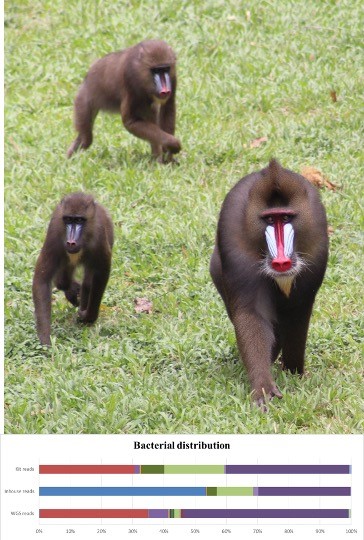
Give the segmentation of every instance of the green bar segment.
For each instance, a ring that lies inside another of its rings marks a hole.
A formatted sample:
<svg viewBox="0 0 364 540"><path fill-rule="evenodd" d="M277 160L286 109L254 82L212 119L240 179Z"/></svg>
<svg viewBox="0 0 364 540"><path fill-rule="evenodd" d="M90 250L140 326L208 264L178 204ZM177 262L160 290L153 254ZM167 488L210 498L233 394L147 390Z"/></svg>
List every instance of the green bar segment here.
<svg viewBox="0 0 364 540"><path fill-rule="evenodd" d="M206 495L209 496L216 496L217 494L217 488L215 487L207 487L206 490Z"/></svg>
<svg viewBox="0 0 364 540"><path fill-rule="evenodd" d="M181 518L181 509L169 509L169 518Z"/></svg>
<svg viewBox="0 0 364 540"><path fill-rule="evenodd" d="M167 474L224 474L225 470L224 466L216 465L164 465L164 473ZM142 473L144 467L142 465Z"/></svg>
<svg viewBox="0 0 364 540"><path fill-rule="evenodd" d="M165 466L161 465L141 465L141 474L164 474L165 470Z"/></svg>
<svg viewBox="0 0 364 540"><path fill-rule="evenodd" d="M217 487L217 496L253 496L253 488L251 487Z"/></svg>

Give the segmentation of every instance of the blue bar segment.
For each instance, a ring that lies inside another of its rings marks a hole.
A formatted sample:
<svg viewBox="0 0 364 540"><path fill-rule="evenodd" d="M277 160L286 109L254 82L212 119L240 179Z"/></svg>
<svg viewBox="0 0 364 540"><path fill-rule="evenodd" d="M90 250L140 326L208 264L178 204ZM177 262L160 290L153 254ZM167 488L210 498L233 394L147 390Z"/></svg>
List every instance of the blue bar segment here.
<svg viewBox="0 0 364 540"><path fill-rule="evenodd" d="M206 487L39 487L39 496L206 496Z"/></svg>

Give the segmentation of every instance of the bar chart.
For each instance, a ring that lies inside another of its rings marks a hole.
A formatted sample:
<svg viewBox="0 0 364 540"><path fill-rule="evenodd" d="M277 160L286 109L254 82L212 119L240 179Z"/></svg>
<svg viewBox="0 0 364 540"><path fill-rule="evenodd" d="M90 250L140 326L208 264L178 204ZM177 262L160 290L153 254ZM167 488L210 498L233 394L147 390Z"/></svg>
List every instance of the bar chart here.
<svg viewBox="0 0 364 540"><path fill-rule="evenodd" d="M17 512L23 513L24 519L18 518L28 538L38 537L61 538L67 534L76 534L82 538L91 538L100 534L116 537L125 533L148 537L169 534L175 539L197 534L202 538L218 538L223 534L252 536L267 533L273 538L283 538L287 533L302 539L330 532L330 538L343 538L347 533L362 538L363 472L362 458L363 440L360 436L350 436L353 444L347 445L347 437L331 436L268 437L264 436L144 436L86 436L79 438L70 436L44 437L40 448L35 442L26 464L15 466L15 471L2 471L6 480L5 517L11 525ZM206 448L211 438L219 439L215 449ZM11 503L24 501L25 507ZM146 443L140 450L140 440ZM62 452L58 447L62 439ZM19 463L13 454L13 462Z"/></svg>

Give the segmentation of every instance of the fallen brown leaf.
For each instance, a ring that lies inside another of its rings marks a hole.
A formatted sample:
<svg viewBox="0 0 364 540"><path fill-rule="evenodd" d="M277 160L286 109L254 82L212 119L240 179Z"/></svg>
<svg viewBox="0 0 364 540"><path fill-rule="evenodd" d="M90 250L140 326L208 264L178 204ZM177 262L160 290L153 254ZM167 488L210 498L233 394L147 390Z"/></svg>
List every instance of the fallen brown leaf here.
<svg viewBox="0 0 364 540"><path fill-rule="evenodd" d="M336 190L337 186L328 180L322 173L322 172L315 168L310 166L308 166L301 169L301 173L309 182L318 187L321 188L325 187L331 190Z"/></svg>
<svg viewBox="0 0 364 540"><path fill-rule="evenodd" d="M253 140L250 144L250 148L256 148L260 146L268 141L268 137L264 136Z"/></svg>
<svg viewBox="0 0 364 540"><path fill-rule="evenodd" d="M329 235L332 235L334 232L334 228L332 226L328 226L327 231Z"/></svg>
<svg viewBox="0 0 364 540"><path fill-rule="evenodd" d="M331 98L334 103L337 102L337 94L335 90L331 90L330 93Z"/></svg>
<svg viewBox="0 0 364 540"><path fill-rule="evenodd" d="M151 301L150 301L146 298L140 298L138 297L134 299L135 308L135 312L138 313L148 313L148 314L152 313L153 307L153 305Z"/></svg>

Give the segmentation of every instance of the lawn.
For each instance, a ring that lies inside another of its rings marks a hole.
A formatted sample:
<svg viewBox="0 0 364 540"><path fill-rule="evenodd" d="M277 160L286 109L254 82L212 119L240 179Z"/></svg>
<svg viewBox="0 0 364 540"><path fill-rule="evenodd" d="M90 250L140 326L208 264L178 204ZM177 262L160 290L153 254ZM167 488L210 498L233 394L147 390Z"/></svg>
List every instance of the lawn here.
<svg viewBox="0 0 364 540"><path fill-rule="evenodd" d="M7 0L5 10L5 433L358 433L363 431L362 292L364 259L362 247L363 213L363 9L360 0L320 1L311 0L242 2L233 0L96 1L74 0ZM305 166L317 167L338 189L321 191L331 229L329 265L315 305L306 352L306 374L301 378L282 372L278 364L272 369L284 399L271 402L266 415L251 404L247 378L237 351L233 328L210 278L208 269L220 206L226 193L242 176L264 167L274 155L284 166L299 172ZM74 136L72 113L74 95L91 62L109 52L129 46L147 38L164 38L178 54L177 134L183 146L178 165L161 165L150 160L149 145L126 132L117 114L97 117L92 148L67 161L65 153ZM116 229L112 271L97 323L89 328L77 323L76 311L59 291L53 294L52 347L48 350L40 346L35 331L31 293L32 275L52 210L64 194L79 190L90 192L109 209ZM152 313L136 314L134 300L143 296L153 303Z"/></svg>

